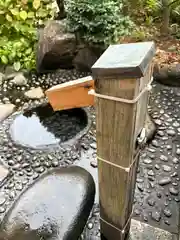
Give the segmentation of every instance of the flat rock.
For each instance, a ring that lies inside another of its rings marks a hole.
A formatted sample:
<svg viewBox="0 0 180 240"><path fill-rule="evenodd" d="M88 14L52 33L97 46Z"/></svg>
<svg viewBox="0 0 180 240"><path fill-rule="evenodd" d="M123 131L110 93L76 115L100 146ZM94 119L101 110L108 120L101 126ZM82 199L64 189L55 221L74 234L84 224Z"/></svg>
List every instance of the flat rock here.
<svg viewBox="0 0 180 240"><path fill-rule="evenodd" d="M37 87L39 88L35 88L30 90L26 92L25 93L24 95L26 95L24 96L30 99L40 99L44 97L44 93L41 87Z"/></svg>
<svg viewBox="0 0 180 240"><path fill-rule="evenodd" d="M0 122L2 122L4 120L15 111L15 105L11 104L0 104Z"/></svg>
<svg viewBox="0 0 180 240"><path fill-rule="evenodd" d="M23 73L19 73L13 78L12 83L17 86L23 86L27 85L27 81L28 82L26 78Z"/></svg>
<svg viewBox="0 0 180 240"><path fill-rule="evenodd" d="M80 167L75 166L71 167L54 169L44 175L38 180L24 191L13 205L6 215L2 222L0 232L0 240L32 240L48 239L57 240L64 239L62 240L78 239L83 230L93 206L95 193L95 184L91 175L84 169Z"/></svg>

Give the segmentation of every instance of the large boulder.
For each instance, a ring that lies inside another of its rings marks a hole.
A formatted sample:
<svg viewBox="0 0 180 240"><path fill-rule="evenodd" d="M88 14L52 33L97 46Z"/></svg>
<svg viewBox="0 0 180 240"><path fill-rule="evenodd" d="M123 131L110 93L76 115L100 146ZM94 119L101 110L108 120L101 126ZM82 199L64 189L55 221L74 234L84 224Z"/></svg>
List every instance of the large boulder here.
<svg viewBox="0 0 180 240"><path fill-rule="evenodd" d="M94 64L99 58L103 52L104 50L104 49L96 47L97 48L93 47L85 46L80 46L76 56L75 57L73 61L73 63L76 69L82 71L86 71L91 72L91 68Z"/></svg>
<svg viewBox="0 0 180 240"><path fill-rule="evenodd" d="M77 240L80 236L86 223L94 202L95 190L95 185L92 177L85 169L75 166L71 167L52 170L43 176L27 189L14 204L9 211L2 222L0 230L0 240L40 240L44 239L53 240Z"/></svg>
<svg viewBox="0 0 180 240"><path fill-rule="evenodd" d="M39 31L39 39L37 49L37 71L40 73L53 70L59 68L61 68L68 69L73 67L72 61L73 61L76 51L76 38L74 34L68 33L66 31L66 22L65 20L59 21L54 21L49 21L43 31Z"/></svg>

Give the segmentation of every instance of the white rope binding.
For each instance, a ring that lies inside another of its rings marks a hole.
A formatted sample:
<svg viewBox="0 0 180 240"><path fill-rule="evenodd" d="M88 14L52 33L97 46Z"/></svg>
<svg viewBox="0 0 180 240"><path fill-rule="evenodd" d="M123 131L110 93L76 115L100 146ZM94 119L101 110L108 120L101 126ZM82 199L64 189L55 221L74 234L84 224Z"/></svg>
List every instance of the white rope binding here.
<svg viewBox="0 0 180 240"><path fill-rule="evenodd" d="M131 100L122 98L115 97L101 94L96 93L94 89L92 89L87 93L90 95L92 95L96 97L105 99L115 101L131 104L133 104L137 102L145 92L151 91L152 87L151 85L153 81L153 77L152 76L151 80L144 88L139 94L137 97Z"/></svg>

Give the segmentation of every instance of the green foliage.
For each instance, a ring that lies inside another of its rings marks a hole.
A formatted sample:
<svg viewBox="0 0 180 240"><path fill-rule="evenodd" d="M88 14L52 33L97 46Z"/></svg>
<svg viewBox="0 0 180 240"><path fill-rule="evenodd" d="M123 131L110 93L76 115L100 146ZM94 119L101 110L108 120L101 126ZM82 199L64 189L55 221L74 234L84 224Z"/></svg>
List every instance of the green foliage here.
<svg viewBox="0 0 180 240"><path fill-rule="evenodd" d="M119 1L111 0L95 0L97 1L91 0L68 0L67 5L67 13L68 27L70 31L75 33L88 44L99 44L108 45L112 43L117 43L122 36L129 35L134 25L130 18L123 16L122 11L122 6Z"/></svg>
<svg viewBox="0 0 180 240"><path fill-rule="evenodd" d="M52 8L49 0L0 0L0 54L0 63L3 64L14 65L14 67L17 71L22 68L31 69L35 68L35 44L37 40L37 32L36 27L42 25L45 19L53 17L54 12Z"/></svg>

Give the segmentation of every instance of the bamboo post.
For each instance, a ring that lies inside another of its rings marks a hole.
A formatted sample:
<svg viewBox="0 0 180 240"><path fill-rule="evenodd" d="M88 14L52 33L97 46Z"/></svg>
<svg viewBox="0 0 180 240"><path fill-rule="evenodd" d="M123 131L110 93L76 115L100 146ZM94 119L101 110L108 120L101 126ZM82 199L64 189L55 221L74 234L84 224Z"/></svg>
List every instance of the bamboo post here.
<svg viewBox="0 0 180 240"><path fill-rule="evenodd" d="M95 90L94 94L96 97L95 106L96 104L96 121L98 170L100 197L100 214L101 232L103 236L109 240L125 240L129 232L132 211L135 183L139 154L140 148L137 143L137 139L143 128L147 111L148 97L148 83L150 83L152 74L152 60L155 53L155 46L153 42L145 42L143 43L113 45L108 48L92 68L93 78L95 81ZM126 101L136 99L137 101L132 102ZM139 100L135 98L139 95ZM113 96L118 99L112 99Z"/></svg>

